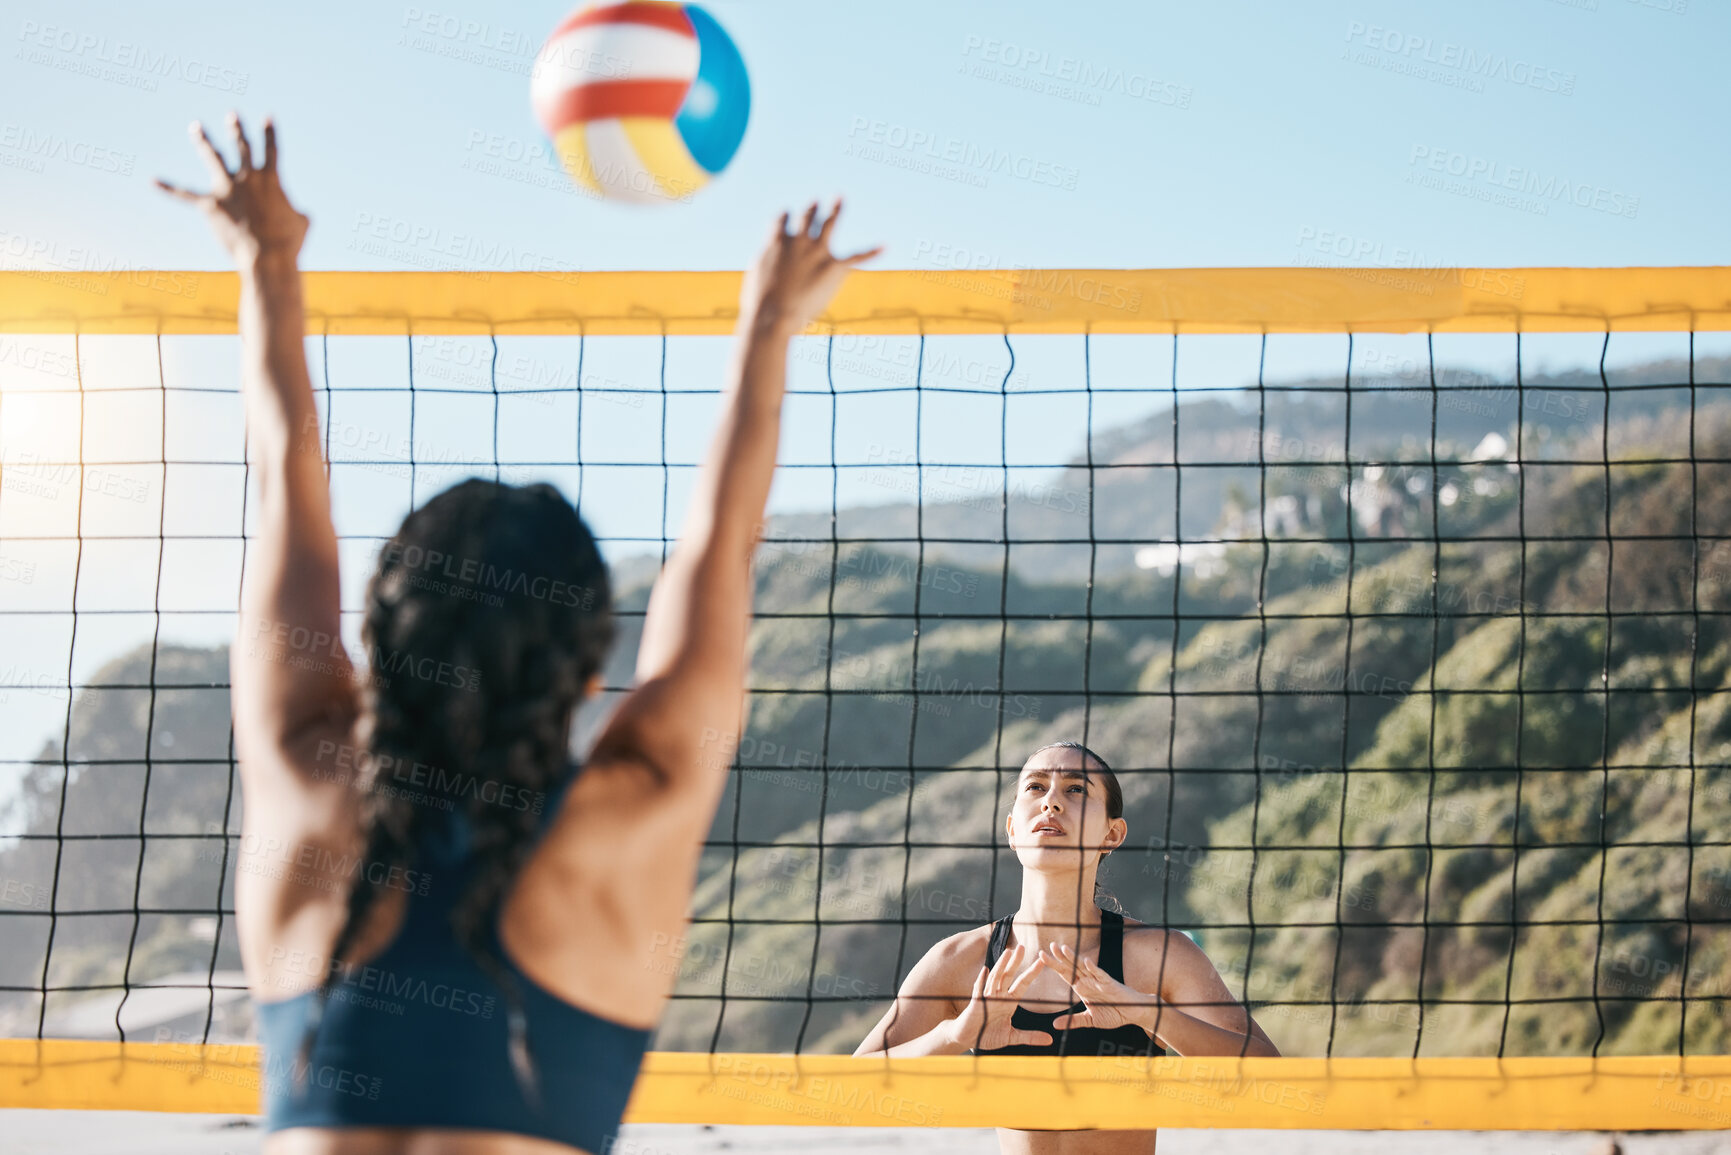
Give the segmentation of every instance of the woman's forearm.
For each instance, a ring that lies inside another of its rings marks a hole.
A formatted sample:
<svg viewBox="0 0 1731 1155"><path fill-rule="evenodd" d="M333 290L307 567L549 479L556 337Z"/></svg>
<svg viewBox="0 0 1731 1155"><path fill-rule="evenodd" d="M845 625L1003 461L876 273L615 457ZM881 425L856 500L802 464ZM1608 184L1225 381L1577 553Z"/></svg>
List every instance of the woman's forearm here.
<svg viewBox="0 0 1731 1155"><path fill-rule="evenodd" d="M645 615L637 662L637 687L619 707L595 746L594 757L621 757L654 769L672 785L700 775L717 798L725 772L738 739L753 591L751 565L771 487L779 445L789 341L817 317L851 266L869 254L837 261L827 250L834 213L819 227L814 203L798 229L789 232L789 214L782 214L757 265L747 270L742 285L735 357L724 392L716 432L696 477L677 545L658 578Z"/></svg>
<svg viewBox="0 0 1731 1155"><path fill-rule="evenodd" d="M954 1019L948 1019L934 1027L923 1035L888 1048L856 1053L859 1058L880 1055L895 1058L966 1054L970 1047L970 1043L957 1037Z"/></svg>
<svg viewBox="0 0 1731 1155"><path fill-rule="evenodd" d="M742 321L734 376L723 393L724 407L714 438L697 478L678 543L652 593L640 643L637 672L640 680L666 673L681 663L693 669L726 669L728 684L743 677L742 659L749 623L752 590L748 572L775 468L780 436L780 403L786 366L787 335L774 326L756 327Z"/></svg>
<svg viewBox="0 0 1731 1155"><path fill-rule="evenodd" d="M305 320L299 272L294 256L266 254L241 267L238 326L242 342L243 397L249 438L256 462L266 468L294 457L306 457L322 471L317 415L304 350Z"/></svg>
<svg viewBox="0 0 1731 1155"><path fill-rule="evenodd" d="M1161 1003L1139 1009L1135 1017L1136 1024L1151 1033L1159 1044L1169 1051L1181 1056L1219 1056L1278 1057L1279 1051L1253 1028L1247 1048L1244 1032L1222 1028L1179 1010L1169 1004Z"/></svg>
<svg viewBox="0 0 1731 1155"><path fill-rule="evenodd" d="M337 542L313 396L304 353L304 315L298 271L292 257L266 257L241 267L239 326L242 343L242 389L247 431L249 465L258 495L257 561L250 564L242 596L242 610L254 629L288 620L307 622L334 635L336 607L340 604Z"/></svg>
<svg viewBox="0 0 1731 1155"><path fill-rule="evenodd" d="M686 531L680 537L699 549L710 546L747 561L757 540L774 473L779 444L789 340L794 335L778 317L742 317L738 335L739 349L732 379L723 394L723 411L713 447L697 477Z"/></svg>

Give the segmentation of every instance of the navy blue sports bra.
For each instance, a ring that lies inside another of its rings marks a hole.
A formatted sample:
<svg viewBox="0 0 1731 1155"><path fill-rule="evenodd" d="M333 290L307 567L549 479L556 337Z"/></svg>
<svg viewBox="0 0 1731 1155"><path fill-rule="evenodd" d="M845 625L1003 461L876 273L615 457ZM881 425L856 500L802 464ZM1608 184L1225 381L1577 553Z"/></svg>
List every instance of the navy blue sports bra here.
<svg viewBox="0 0 1731 1155"><path fill-rule="evenodd" d="M1013 1011L1010 1024L1017 1029L1048 1033L1053 1037L1051 1043L1036 1045L1020 1044L974 1052L995 1055L1165 1055L1166 1051L1143 1029L1128 1025L1109 1030L1090 1027L1054 1029L1055 1020L1062 1015L1080 1013L1086 1009L1085 1003L1077 1002L1066 1010L1047 1013L1031 1011L1019 1005ZM1121 914L1101 910L1101 940L1098 957L1098 966L1116 981L1123 982L1122 944L1124 923ZM1009 945L1013 919L1012 914L994 924L985 962L988 971L995 964Z"/></svg>
<svg viewBox="0 0 1731 1155"><path fill-rule="evenodd" d="M427 894L410 892L403 924L387 949L334 984L304 1070L298 1056L317 992L256 1006L263 1055L262 1092L268 1129L371 1127L481 1130L530 1135L601 1155L616 1132L652 1032L615 1023L563 1002L531 979L506 956L494 927L495 948L516 980L527 1027L539 1102L529 1102L512 1071L506 1000L499 987L457 942L449 926L450 911L468 883L466 821L453 815L449 841L423 850Z"/></svg>

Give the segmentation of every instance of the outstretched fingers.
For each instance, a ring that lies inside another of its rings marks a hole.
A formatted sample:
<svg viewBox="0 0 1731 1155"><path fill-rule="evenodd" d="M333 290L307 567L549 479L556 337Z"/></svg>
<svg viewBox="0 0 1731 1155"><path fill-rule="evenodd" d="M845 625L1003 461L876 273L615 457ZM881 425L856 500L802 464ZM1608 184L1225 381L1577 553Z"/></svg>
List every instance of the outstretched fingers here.
<svg viewBox="0 0 1731 1155"><path fill-rule="evenodd" d="M275 126L273 119L266 117L263 126L263 139L264 145L263 170L274 173L276 169L278 150Z"/></svg>
<svg viewBox="0 0 1731 1155"><path fill-rule="evenodd" d="M991 969L988 979L987 992L990 997L1000 997L1005 995L1012 973L1025 949L1018 945L1005 950Z"/></svg>
<svg viewBox="0 0 1731 1155"><path fill-rule="evenodd" d="M1019 972L1009 984L1004 993L1008 997L1014 997L1024 991L1037 975L1044 965L1044 957L1037 954L1034 961L1024 969Z"/></svg>
<svg viewBox="0 0 1731 1155"><path fill-rule="evenodd" d="M1054 943L1047 946L1042 953L1042 958L1049 958L1049 964L1052 969L1062 975L1074 988L1082 973L1081 968L1084 962L1076 953L1063 945Z"/></svg>
<svg viewBox="0 0 1731 1155"><path fill-rule="evenodd" d="M1005 1007L1013 1007L1019 996L1042 968L1044 959L1035 951L1034 961L1025 967L1019 965L1030 954L1024 946L1016 945L1004 951L992 969L985 996L988 1005L996 1003L999 1009L992 1015L997 1021L996 1031L1003 1032L995 1046L1048 1046L1054 1038L1049 1032L1031 1031L1007 1025ZM985 1037L986 1023L982 1022L979 1034L981 1039Z"/></svg>
<svg viewBox="0 0 1731 1155"><path fill-rule="evenodd" d="M780 215L758 261L742 285L742 309L746 315L757 315L765 309L791 332L802 332L820 317L853 266L876 255L880 250L873 248L840 260L831 254L830 247L841 206L839 197L826 216L818 202L808 202L804 209ZM987 993L997 993L989 980Z"/></svg>
<svg viewBox="0 0 1731 1155"><path fill-rule="evenodd" d="M838 197L833 203L829 215L823 220L818 232L817 239L827 251L830 236L836 221L839 217L842 205L842 200Z"/></svg>
<svg viewBox="0 0 1731 1155"><path fill-rule="evenodd" d="M820 226L816 239L822 252L828 254L833 230L843 206L843 201L839 196L833 203L830 213ZM850 268L878 256L884 251L884 247L879 245L845 256L830 258L836 265Z"/></svg>
<svg viewBox="0 0 1731 1155"><path fill-rule="evenodd" d="M232 176L216 147L201 122L195 121L188 127L195 146L205 161L213 182L213 193L221 195L232 182Z"/></svg>
<svg viewBox="0 0 1731 1155"><path fill-rule="evenodd" d="M1081 959L1078 974L1078 991L1086 998L1089 993L1097 997L1102 997L1124 986L1101 971L1095 963L1087 959Z"/></svg>
<svg viewBox="0 0 1731 1155"><path fill-rule="evenodd" d="M254 167L250 145L238 113L231 110L228 117L230 128L236 143L238 160L236 174L253 171Z"/></svg>
<svg viewBox="0 0 1731 1155"><path fill-rule="evenodd" d="M988 968L983 969L982 973L984 977L980 992L981 997L988 998L995 997L998 992L1001 978L1004 968L1004 955L1000 955L999 959ZM1005 956L1010 952L1006 951Z"/></svg>
<svg viewBox="0 0 1731 1155"><path fill-rule="evenodd" d="M880 255L884 250L884 246L876 246L845 257L837 258L839 264L851 267Z"/></svg>
<svg viewBox="0 0 1731 1155"><path fill-rule="evenodd" d="M1095 1026L1094 1015L1094 1008L1084 999L1086 1008L1083 1012L1061 1015L1053 1020L1053 1027L1057 1030L1066 1030L1091 1027Z"/></svg>
<svg viewBox="0 0 1731 1155"><path fill-rule="evenodd" d="M1111 993L1121 985L1106 975L1090 960L1066 946L1054 945L1051 949L1054 958L1046 964L1063 975L1083 1001L1101 1001L1110 997Z"/></svg>
<svg viewBox="0 0 1731 1155"><path fill-rule="evenodd" d="M154 182L157 187L166 193L182 201L190 203L198 203L204 199L204 195L171 184L157 177Z"/></svg>

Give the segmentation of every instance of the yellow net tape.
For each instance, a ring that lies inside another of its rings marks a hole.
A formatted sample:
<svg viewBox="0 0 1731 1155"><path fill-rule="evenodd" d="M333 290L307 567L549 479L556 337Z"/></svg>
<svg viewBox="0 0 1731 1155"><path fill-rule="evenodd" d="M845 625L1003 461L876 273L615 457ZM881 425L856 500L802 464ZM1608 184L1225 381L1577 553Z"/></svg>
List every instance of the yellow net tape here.
<svg viewBox="0 0 1731 1155"><path fill-rule="evenodd" d="M925 270L862 272L849 279L824 319L824 327L860 333L1260 333L1720 330L1731 328L1731 267L1662 268L1404 269L1349 268L1138 269L971 271ZM732 272L311 272L304 274L310 331L340 334L726 334L736 314L740 274ZM234 332L239 282L233 273L137 270L107 273L0 271L0 331L36 332L221 334Z"/></svg>
<svg viewBox="0 0 1731 1155"><path fill-rule="evenodd" d="M891 1060L767 1054L651 1053L647 1058L626 1115L626 1122L816 1125L1130 1129L1214 1126L1287 1129L1690 1130L1731 1127L1731 1057L1336 1059L949 1058ZM256 1113L260 1078L255 1047L4 1039L0 1044L0 1107ZM366 1072L341 1072L349 1079L389 1078Z"/></svg>

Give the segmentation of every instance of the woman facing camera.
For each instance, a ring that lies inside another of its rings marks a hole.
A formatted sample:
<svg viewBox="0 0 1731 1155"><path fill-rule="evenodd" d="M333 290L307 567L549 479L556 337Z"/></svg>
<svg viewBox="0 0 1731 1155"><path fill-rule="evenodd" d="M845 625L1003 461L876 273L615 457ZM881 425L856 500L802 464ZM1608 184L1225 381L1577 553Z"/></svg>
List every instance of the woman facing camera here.
<svg viewBox="0 0 1731 1155"><path fill-rule="evenodd" d="M1229 991L1207 956L1185 935L1101 909L1095 900L1098 865L1127 835L1119 783L1103 759L1077 742L1061 742L1036 750L1019 773L1005 831L1024 871L1019 910L992 924L953 935L936 944L911 971L889 1010L856 1051L856 1055L1214 1055L1277 1056L1274 1044ZM1113 1155L1154 1151L1155 1131L1000 1131L1000 1146L1006 1153Z"/></svg>

